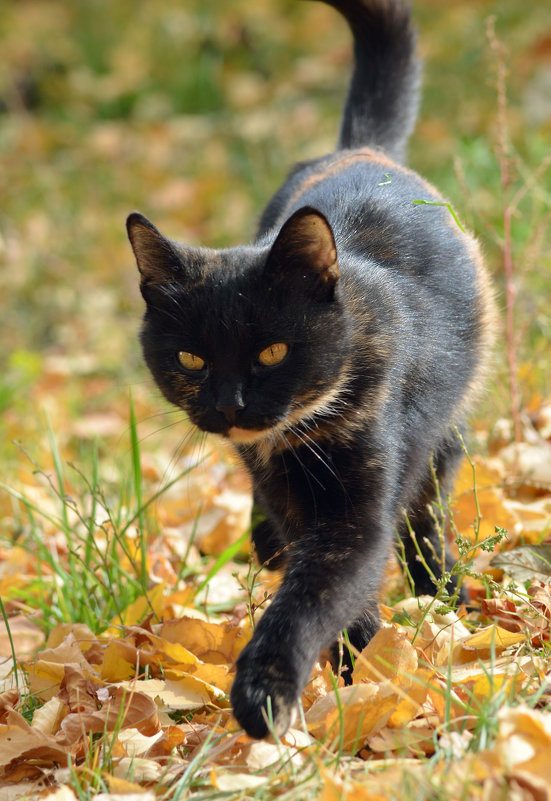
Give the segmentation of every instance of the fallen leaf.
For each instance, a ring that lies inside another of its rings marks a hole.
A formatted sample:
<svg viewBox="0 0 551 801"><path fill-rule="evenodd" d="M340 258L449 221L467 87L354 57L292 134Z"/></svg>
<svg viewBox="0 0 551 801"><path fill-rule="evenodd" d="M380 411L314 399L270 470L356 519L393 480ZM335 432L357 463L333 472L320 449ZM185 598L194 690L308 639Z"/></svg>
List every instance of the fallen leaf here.
<svg viewBox="0 0 551 801"><path fill-rule="evenodd" d="M498 554L491 559L491 564L500 569L517 581L523 582L535 579L545 582L551 575L551 544L543 544L545 545L523 546Z"/></svg>
<svg viewBox="0 0 551 801"><path fill-rule="evenodd" d="M110 687L108 700L104 702L101 708L94 712L81 712L68 714L62 722L57 740L59 744L68 745L75 743L82 737L87 737L91 733L103 733L126 727L136 728L146 736L150 736L159 731L160 727L157 714L157 707L153 700L143 693L120 687Z"/></svg>
<svg viewBox="0 0 551 801"><path fill-rule="evenodd" d="M14 646L15 654L17 659L24 659L29 657L34 654L43 643L45 638L43 632L37 624L22 615L16 615L8 618L9 632L4 619L0 618L0 657L12 657L12 646L10 640L10 636Z"/></svg>
<svg viewBox="0 0 551 801"><path fill-rule="evenodd" d="M208 622L187 616L176 620L168 621L162 624L160 631L161 637L170 642L179 643L184 646L203 661L218 664L225 664L234 662L241 651L250 639L251 635L250 628L225 622L217 623Z"/></svg>
<svg viewBox="0 0 551 801"><path fill-rule="evenodd" d="M308 730L316 739L328 738L337 744L342 741L343 748L359 750L367 737L384 726L399 702L399 698L391 686L372 683L347 686L338 691L338 696L334 691L314 703L305 716Z"/></svg>
<svg viewBox="0 0 551 801"><path fill-rule="evenodd" d="M417 669L418 665L417 653L406 634L398 631L394 626L386 626L379 629L361 653L356 657L354 670L352 674L353 682L389 680L398 686L411 686L411 678Z"/></svg>
<svg viewBox="0 0 551 801"><path fill-rule="evenodd" d="M516 645L526 642L526 631L514 632L504 629L497 625L493 625L482 628L462 641L462 645L465 649L480 651L500 651L512 645Z"/></svg>
<svg viewBox="0 0 551 801"><path fill-rule="evenodd" d="M31 727L22 716L12 711L7 714L5 723L0 725L0 766L4 767L9 765L14 760L19 759L32 760L43 760L63 765L67 764L69 756L68 750L57 743L54 737Z"/></svg>

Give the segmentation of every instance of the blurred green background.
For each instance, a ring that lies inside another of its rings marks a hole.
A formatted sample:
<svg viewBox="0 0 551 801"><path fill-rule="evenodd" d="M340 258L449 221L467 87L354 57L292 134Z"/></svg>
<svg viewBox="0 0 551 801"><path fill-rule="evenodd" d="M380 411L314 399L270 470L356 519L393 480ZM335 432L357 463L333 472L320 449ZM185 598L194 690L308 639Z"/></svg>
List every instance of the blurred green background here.
<svg viewBox="0 0 551 801"><path fill-rule="evenodd" d="M0 283L2 318L0 350L0 456L3 474L14 472L19 456L13 438L28 446L43 436L46 413L66 453L78 452L93 437L117 437L126 424L128 391L131 387L142 418L164 407L142 365L136 334L142 309L132 255L125 239L124 220L130 210L142 210L168 235L196 244L226 246L251 239L260 211L293 162L331 151L336 138L351 58L349 33L334 11L320 3L291 0L57 0L11 0L0 5ZM549 153L551 138L551 15L546 3L515 0L417 1L414 8L425 66L423 106L410 151L410 164L447 194L460 219L480 235L503 304L502 244L504 204L528 181L528 188L513 219L513 254L517 279L516 316L520 379L524 403L549 394L551 315L549 309L551 172L537 169ZM497 58L486 36L487 20L493 14L497 34L507 50L508 88L507 130L500 124L495 90ZM490 398L481 409L493 419L510 409L503 353L496 362ZM503 192L496 150L504 136L509 145L511 186Z"/></svg>

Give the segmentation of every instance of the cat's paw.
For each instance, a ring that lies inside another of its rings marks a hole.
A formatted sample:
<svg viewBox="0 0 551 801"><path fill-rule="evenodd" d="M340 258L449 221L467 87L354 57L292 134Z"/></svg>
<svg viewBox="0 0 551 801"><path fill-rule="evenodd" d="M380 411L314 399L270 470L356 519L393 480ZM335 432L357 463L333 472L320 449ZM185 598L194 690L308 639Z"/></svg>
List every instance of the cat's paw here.
<svg viewBox="0 0 551 801"><path fill-rule="evenodd" d="M266 737L273 730L277 736L283 736L295 718L300 691L295 682L287 675L283 666L279 669L275 661L267 661L248 657L244 652L238 661L237 672L231 691L231 700L234 716L249 736L259 739Z"/></svg>

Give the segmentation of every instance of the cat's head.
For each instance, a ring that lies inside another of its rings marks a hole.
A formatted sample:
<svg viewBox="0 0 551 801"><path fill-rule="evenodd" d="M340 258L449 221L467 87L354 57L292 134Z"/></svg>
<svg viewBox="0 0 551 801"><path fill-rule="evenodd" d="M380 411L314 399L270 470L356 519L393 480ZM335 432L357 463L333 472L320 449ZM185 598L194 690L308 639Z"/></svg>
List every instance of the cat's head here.
<svg viewBox="0 0 551 801"><path fill-rule="evenodd" d="M334 236L325 216L308 206L294 213L270 244L216 251L186 246L165 238L144 216L134 213L127 219L127 229L141 276L141 291L147 305L141 335L145 360L163 394L170 402L182 408L201 430L225 435L235 442L248 443L294 424L318 411L327 411L339 395L344 380L348 335L348 318L338 292L339 270Z"/></svg>

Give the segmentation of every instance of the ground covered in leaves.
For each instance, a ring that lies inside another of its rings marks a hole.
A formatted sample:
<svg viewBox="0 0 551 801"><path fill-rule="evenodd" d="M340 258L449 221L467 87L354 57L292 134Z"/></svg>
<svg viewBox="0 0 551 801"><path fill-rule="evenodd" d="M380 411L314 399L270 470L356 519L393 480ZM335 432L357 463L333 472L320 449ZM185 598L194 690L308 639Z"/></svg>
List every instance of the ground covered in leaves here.
<svg viewBox="0 0 551 801"><path fill-rule="evenodd" d="M384 627L355 662L352 686L344 687L321 656L302 698L303 713L282 741L253 742L235 725L228 699L236 659L277 586L278 577L259 569L248 553L251 501L247 477L228 451L193 434L179 413L167 410L142 368L136 335L142 305L123 225L126 213L138 206L169 235L218 247L250 239L259 211L292 162L333 148L349 58L349 39L328 7L288 0L226 3L193 1L64 3L60 0L26 0L4 8L1 16L0 125L0 253L3 291L3 367L0 373L0 799L299 799L393 801L472 799L538 801L551 798L551 706L549 697L551 602L551 376L549 293L551 34L546 8L515 0L453 3L419 0L415 6L425 67L425 99L410 162L448 195L457 217L480 235L504 310L501 341L452 499L444 497L459 558L455 569L468 588L470 607L453 610L440 598L412 598L398 558L390 566L380 602Z"/></svg>

